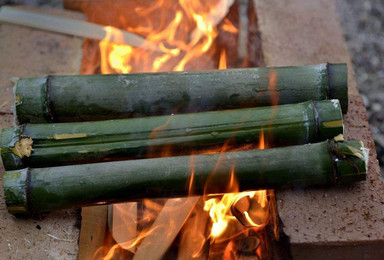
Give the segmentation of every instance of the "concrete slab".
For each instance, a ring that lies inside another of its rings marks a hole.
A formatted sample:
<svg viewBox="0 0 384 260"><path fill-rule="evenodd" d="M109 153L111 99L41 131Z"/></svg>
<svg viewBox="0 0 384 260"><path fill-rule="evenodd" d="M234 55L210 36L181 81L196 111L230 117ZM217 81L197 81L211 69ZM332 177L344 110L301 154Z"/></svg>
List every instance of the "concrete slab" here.
<svg viewBox="0 0 384 260"><path fill-rule="evenodd" d="M340 25L334 0L255 0L262 41L263 54L267 66L301 65L328 62L347 62L349 71L349 112L344 116L345 132L346 139L361 139L370 150L369 168L367 181L346 187L338 188L291 190L277 191L276 195L279 214L284 225L283 229L290 239L293 259L383 259L384 253L384 189L381 177L374 144L367 120L365 107L356 87L356 82L350 58Z"/></svg>
<svg viewBox="0 0 384 260"><path fill-rule="evenodd" d="M24 77L41 76L47 74L79 74L81 65L82 47L82 39L8 24L0 23L0 124L0 128L11 127L13 122L11 107L13 101L11 84L8 79L12 77ZM16 218L7 212L5 204L2 185L0 185L0 259L77 259L79 229L78 224L79 212L74 210L56 212L38 219L24 218ZM78 13L60 10L37 9L40 11L52 14L82 19L83 16ZM5 169L0 164L0 184Z"/></svg>

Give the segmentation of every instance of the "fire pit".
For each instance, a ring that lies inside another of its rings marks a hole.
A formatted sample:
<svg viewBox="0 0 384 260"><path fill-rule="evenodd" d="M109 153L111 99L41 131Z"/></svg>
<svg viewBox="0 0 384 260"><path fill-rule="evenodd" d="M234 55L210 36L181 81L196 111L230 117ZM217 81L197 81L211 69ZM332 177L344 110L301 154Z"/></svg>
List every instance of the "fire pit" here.
<svg viewBox="0 0 384 260"><path fill-rule="evenodd" d="M293 256L299 260L307 246L316 252L318 243L307 245L299 239L295 240L293 232L307 234L300 229L299 222L292 223L297 217L290 203L289 197L296 193L303 194L304 199L309 194L315 193L324 194L324 190L293 190L279 191L277 201L279 212L276 212L274 195L272 191L264 191L241 194L231 194L209 198L190 197L186 199L146 200L136 203L114 205L109 208L109 230L101 235L98 240L105 240L90 254L95 257L104 257L108 259L113 257L131 258L134 251L136 259L164 255L169 258L188 256L207 258L223 258L250 257L264 259L276 258L280 255L285 260L284 253L289 255L288 245L284 239L284 231L291 239ZM224 31L215 36L215 30L201 26L202 36L188 49L183 49L185 44L178 42L176 28L155 29L161 36L151 35L155 41L169 40L168 44L160 47L183 54L173 56L169 54L154 58L152 54L126 46L116 46L104 41L99 46L89 40L86 46L96 46L101 48L86 48L83 64L83 73L96 73L100 69L102 73L146 71L188 70L217 67L224 68L226 63L233 68L241 64L251 66L260 65L260 58L250 61L251 57L261 57L253 51L248 51L251 55L243 55L244 48L225 48L226 40L220 41L221 34L230 36L241 35L241 25L245 22L238 20L240 31L236 26L236 19L231 19L231 12L236 14L245 10L254 10L252 5L231 6L227 15L218 27ZM85 229L89 223L97 223L91 209L84 209L82 234L80 240L80 257L91 257L84 253L82 243L95 235L95 233ZM262 32L268 32L262 19L268 17L268 4L261 2L258 10ZM361 138L361 135L350 135L353 131L360 132L350 121L355 116L349 112L345 119L347 123L347 137ZM253 207L257 208L255 215L261 214L256 221L241 215L244 207L248 209ZM362 196L380 180L374 177L372 182L357 191ZM163 24L175 24L180 27L183 21L173 9L174 20ZM263 52L267 55L271 47L268 34L265 34ZM356 109L359 99L352 96L350 111L361 111L361 107ZM186 17L195 21L198 27L199 18L187 12ZM249 16L248 24L255 25L255 14ZM129 23L119 21L116 26L128 27ZM349 187L336 193L349 194ZM264 149L266 144L261 138L259 148ZM278 222L278 215L283 219L284 229ZM383 201L382 198L370 197L375 202ZM91 3L88 7L82 10L95 10ZM172 36L160 34L166 29ZM302 211L301 217L306 218L308 212ZM148 14L144 9L138 9L139 13ZM101 223L107 220L105 216L100 218ZM230 186L237 192L235 183ZM338 241L343 241L342 231ZM87 213L92 215L93 219L87 218ZM111 59L114 57L124 57L124 59ZM105 212L101 207L100 211L102 216ZM227 42L238 42L241 47L241 40ZM271 60L267 60L266 64L271 65ZM325 246L337 246L331 243ZM315 63L309 58L308 63ZM295 58L288 62L295 63ZM170 151L164 150L165 156ZM368 227L366 234L371 234ZM317 239L322 239L320 232ZM258 45L250 41L252 46ZM143 35L148 36L144 29ZM268 26L274 22L267 22ZM81 3L79 8L84 8ZM232 50L233 55L228 55ZM372 216L372 221L377 218ZM202 50L207 51L203 55Z"/></svg>
<svg viewBox="0 0 384 260"><path fill-rule="evenodd" d="M197 3L167 1L158 6L143 2L139 3L131 2L127 5L114 2L105 2L101 5L97 3L73 5L70 1L67 5L89 14L90 21L122 28L132 28L133 32L142 35L166 51L164 55L126 46L120 46L104 41L99 44L99 48L89 48L97 44L89 39L84 46L83 73L116 73L171 71L222 69L229 67L254 67L263 64L253 2L214 1L201 5ZM231 205L242 197L255 196L262 203L266 215L269 211L265 203L267 199L267 191L242 195L228 195L211 199L207 198L176 199L151 201L147 200L137 203L109 207L110 220L109 224L112 237L120 242L120 246L103 246L97 253L98 257L107 254L126 254L123 249L135 254L135 258L143 259L157 255L178 253L179 257L194 257L198 258L230 256L240 250L255 257L267 254L268 249L265 242L266 232L262 227L268 222L267 218L253 228L246 228L239 223L230 212ZM116 13L106 17L104 12L99 12L105 8L116 10ZM116 18L120 15L130 13L122 20ZM165 233L162 242L158 241L158 237ZM119 230L125 225L125 234ZM230 189L236 191L235 182ZM163 154L170 153L171 148ZM260 147L264 147L264 143L260 143ZM172 248L178 248L175 252ZM120 210L126 208L131 210ZM254 245L245 246L250 243ZM253 242L243 242L249 240Z"/></svg>

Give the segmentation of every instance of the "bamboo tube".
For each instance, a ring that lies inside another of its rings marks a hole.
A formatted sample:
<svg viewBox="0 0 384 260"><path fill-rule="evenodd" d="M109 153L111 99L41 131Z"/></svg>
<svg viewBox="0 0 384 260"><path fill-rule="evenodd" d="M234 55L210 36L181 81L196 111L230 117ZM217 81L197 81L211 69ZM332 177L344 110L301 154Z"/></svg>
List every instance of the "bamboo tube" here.
<svg viewBox="0 0 384 260"><path fill-rule="evenodd" d="M49 124L28 124L15 128L3 130L1 138L1 154L5 169L10 170L28 167L43 167L116 160L155 157L161 157L166 148L172 149L171 155L183 155L191 153L198 149L217 149L225 143L230 144L232 149L244 144L258 143L262 131L266 142L275 146L283 146L316 142L328 139L343 133L343 129L341 109L337 100L309 102L271 107L265 107L197 113L175 115L92 122Z"/></svg>
<svg viewBox="0 0 384 260"><path fill-rule="evenodd" d="M6 204L10 213L31 213L46 212L59 209L89 205L113 203L138 200L143 198L174 197L188 196L191 189L195 195L224 193L228 191L230 180L234 178L238 181L239 191L288 187L293 186L308 187L306 186L341 184L364 180L366 175L368 152L361 141L349 141L345 142L325 141L320 143L261 150L251 150L205 155L188 156L148 159L44 168L29 168L13 171L6 171L4 177L4 191ZM193 182L189 183L192 179L190 174L193 173Z"/></svg>
<svg viewBox="0 0 384 260"><path fill-rule="evenodd" d="M344 113L347 111L348 97L346 64L320 64L311 66L268 68L257 68L191 72L178 72L111 75L50 76L20 79L15 85L15 108L16 118L20 124L28 123L90 121L144 116L163 115L168 115L172 113L184 113L271 105L297 103L309 100L339 99Z"/></svg>

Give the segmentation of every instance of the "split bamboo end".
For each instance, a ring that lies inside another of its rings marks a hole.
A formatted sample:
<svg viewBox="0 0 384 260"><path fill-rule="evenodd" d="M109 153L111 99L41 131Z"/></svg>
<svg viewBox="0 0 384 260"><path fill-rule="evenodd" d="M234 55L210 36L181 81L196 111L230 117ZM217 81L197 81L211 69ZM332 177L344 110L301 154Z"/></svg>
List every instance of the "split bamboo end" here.
<svg viewBox="0 0 384 260"><path fill-rule="evenodd" d="M31 138L20 138L21 130L20 126L15 128L3 129L2 128L0 141L1 143L0 148L0 152L3 164L6 170L14 170L24 168L24 162L23 157L27 157L31 155L32 151L32 142L33 142Z"/></svg>

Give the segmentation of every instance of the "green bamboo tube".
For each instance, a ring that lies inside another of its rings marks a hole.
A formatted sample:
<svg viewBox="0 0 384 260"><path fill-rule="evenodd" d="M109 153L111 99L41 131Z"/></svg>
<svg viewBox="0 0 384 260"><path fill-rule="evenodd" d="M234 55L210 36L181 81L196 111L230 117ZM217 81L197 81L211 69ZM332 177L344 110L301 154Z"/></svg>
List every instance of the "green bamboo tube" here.
<svg viewBox="0 0 384 260"><path fill-rule="evenodd" d="M91 121L122 118L161 115L168 115L172 113L185 113L272 105L297 103L309 100L339 99L344 113L346 113L348 104L347 73L346 64L328 64L294 67L262 68L236 69L210 71L153 73L114 75L47 76L36 78L24 78L19 80L15 87L15 108L16 118L20 124L29 123L58 122Z"/></svg>
<svg viewBox="0 0 384 260"><path fill-rule="evenodd" d="M171 116L161 116L92 122L45 124L28 124L9 129L3 129L1 137L1 154L5 169L10 170L28 167L42 167L137 158L160 157L166 148L170 148L171 155L188 154L198 149L221 147L227 141L233 147L237 147L242 144L258 143L262 130L267 143L276 146L283 146L317 142L328 139L343 133L342 115L338 100L324 101L309 101L297 104L232 110L215 111L200 113L182 114Z"/></svg>
<svg viewBox="0 0 384 260"><path fill-rule="evenodd" d="M326 141L319 143L259 150L251 150L218 154L172 157L65 166L48 168L27 168L19 170L5 172L4 179L4 188L5 200L10 213L33 213L46 212L59 209L139 200L145 198L176 197L233 192L229 186L232 170L239 185L239 191L278 188L297 186L302 187L318 185L328 185L348 183L364 180L366 176L368 149L364 148L361 141L349 141L345 142Z"/></svg>

